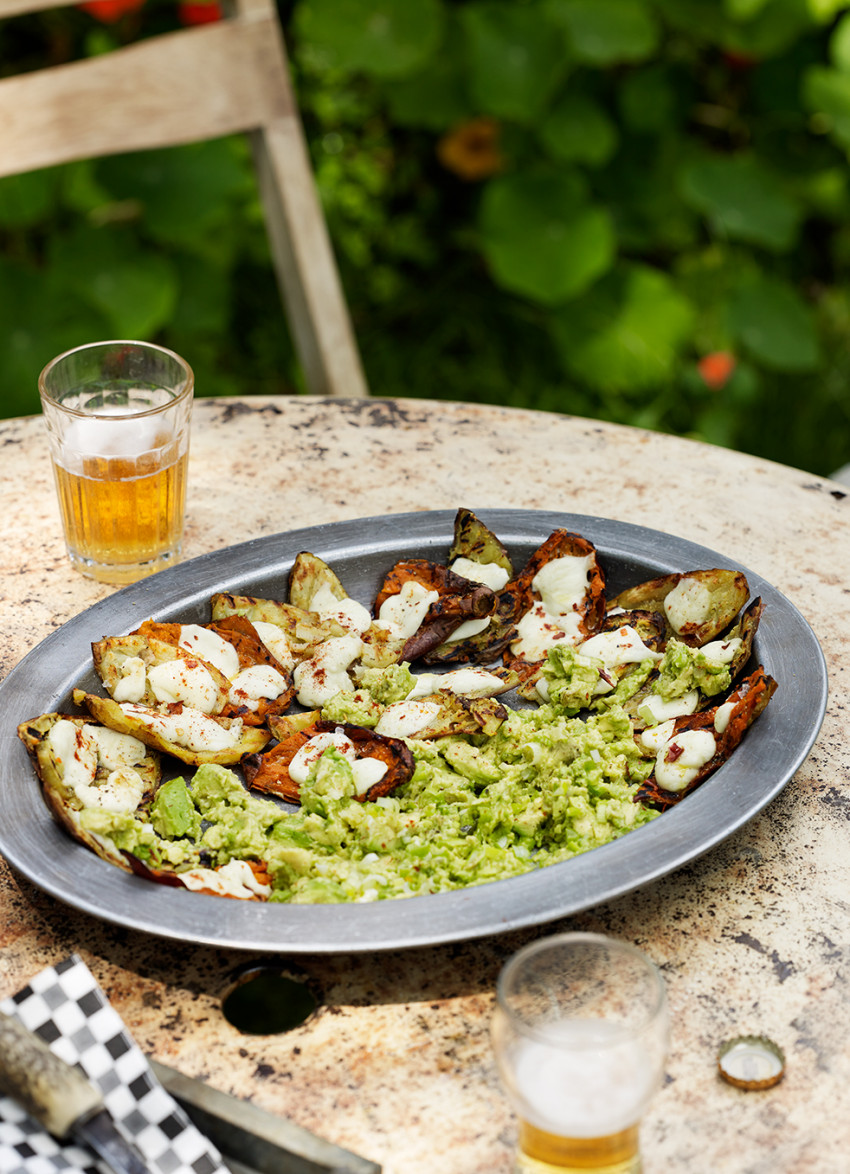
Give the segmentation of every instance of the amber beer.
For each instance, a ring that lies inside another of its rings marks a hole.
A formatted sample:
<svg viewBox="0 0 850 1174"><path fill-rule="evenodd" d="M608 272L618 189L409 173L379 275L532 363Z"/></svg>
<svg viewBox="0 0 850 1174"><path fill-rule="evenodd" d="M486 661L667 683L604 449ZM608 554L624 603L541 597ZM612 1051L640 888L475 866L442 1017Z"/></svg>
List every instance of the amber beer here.
<svg viewBox="0 0 850 1174"><path fill-rule="evenodd" d="M641 1164L639 1153L639 1129L637 1124L601 1137L566 1137L543 1130L531 1123L520 1120L519 1167L523 1174L569 1174L573 1171L603 1171L607 1174L640 1174Z"/></svg>
<svg viewBox="0 0 850 1174"><path fill-rule="evenodd" d="M84 458L81 472L73 472L54 462L54 471L67 544L74 560L83 564L91 577L112 582L131 582L145 574L162 569L177 559L181 548L185 502L187 454L178 452L175 443L164 443L161 437L158 447L138 458L98 456Z"/></svg>
<svg viewBox="0 0 850 1174"><path fill-rule="evenodd" d="M129 342L108 342L80 347L56 358L42 373L39 382L68 554L73 564L86 576L117 585L132 582L178 561L181 555L190 415L193 386L192 370L178 355L152 344Z"/></svg>

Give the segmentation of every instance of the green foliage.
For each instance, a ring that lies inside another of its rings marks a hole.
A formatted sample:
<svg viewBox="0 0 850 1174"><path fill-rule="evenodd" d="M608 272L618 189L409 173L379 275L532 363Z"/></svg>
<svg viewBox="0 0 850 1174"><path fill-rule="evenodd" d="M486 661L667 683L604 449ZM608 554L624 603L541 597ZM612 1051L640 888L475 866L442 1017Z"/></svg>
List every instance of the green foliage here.
<svg viewBox="0 0 850 1174"><path fill-rule="evenodd" d="M502 403L591 416L699 437L827 474L850 457L850 0L279 0L296 88L317 178L371 386L376 394ZM0 181L0 336L6 357L3 410L36 411L35 381L40 365L65 346L107 334L156 337L184 353L196 368L201 394L297 390L301 384L280 310L246 144L236 140L106 160ZM107 49L175 24L175 0L149 0L140 11L106 27L72 8L0 24L0 60L31 66Z"/></svg>

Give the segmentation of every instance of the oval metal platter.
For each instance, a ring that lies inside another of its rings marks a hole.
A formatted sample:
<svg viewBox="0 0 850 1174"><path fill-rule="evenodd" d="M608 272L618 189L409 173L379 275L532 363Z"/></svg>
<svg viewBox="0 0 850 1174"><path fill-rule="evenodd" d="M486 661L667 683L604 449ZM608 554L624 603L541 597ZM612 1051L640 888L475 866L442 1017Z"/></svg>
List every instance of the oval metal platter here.
<svg viewBox="0 0 850 1174"><path fill-rule="evenodd" d="M268 536L196 558L118 592L70 620L27 655L0 686L0 850L14 869L58 900L106 922L181 941L279 953L358 952L448 943L545 923L592 907L651 883L705 853L749 821L784 788L808 755L824 717L828 681L822 651L808 623L784 596L756 574L699 545L646 528L596 517L541 511L496 509L476 511L507 547L517 568L558 527L578 532L595 543L608 578L609 595L659 574L731 565L747 574L752 596L761 595L764 606L754 656L780 684L774 698L727 763L679 805L621 839L570 860L525 875L454 892L371 903L305 906L228 900L157 885L121 871L72 841L50 816L28 757L16 734L17 724L49 711L75 711L69 697L74 686L102 691L91 665L91 641L131 631L146 619L208 622L210 595L223 590L285 600L287 576L297 553L310 550L332 566L350 594L370 606L383 573L399 558L421 557L444 563L453 533L454 511L411 513L335 523Z"/></svg>

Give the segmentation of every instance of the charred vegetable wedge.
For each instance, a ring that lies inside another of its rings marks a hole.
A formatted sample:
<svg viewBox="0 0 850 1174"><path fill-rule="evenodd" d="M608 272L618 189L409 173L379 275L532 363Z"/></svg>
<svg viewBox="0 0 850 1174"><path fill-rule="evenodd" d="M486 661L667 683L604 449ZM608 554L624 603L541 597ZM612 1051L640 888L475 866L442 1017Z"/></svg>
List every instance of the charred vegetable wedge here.
<svg viewBox="0 0 850 1174"><path fill-rule="evenodd" d="M120 703L75 689L72 696L75 704L85 707L102 724L120 733L130 734L146 745L169 754L188 764L216 763L226 765L237 764L244 755L261 751L271 737L267 730L254 727L245 728L241 720L209 716L180 702L157 709L135 703Z"/></svg>
<svg viewBox="0 0 850 1174"><path fill-rule="evenodd" d="M565 639L572 643L588 638L600 629L605 616L605 578L593 544L581 536L565 530L556 530L532 555L522 572L505 589L505 595L512 597L516 637L511 643L505 659L533 664L542 663L551 647Z"/></svg>
<svg viewBox="0 0 850 1174"><path fill-rule="evenodd" d="M246 779L253 789L278 795L292 803L299 803L301 786L312 769L321 772L323 758L329 754L338 765L341 757L350 765L350 795L362 801L372 801L391 792L411 778L414 768L413 756L404 742L358 726L320 720L294 733L267 753L248 757L243 763Z"/></svg>
<svg viewBox="0 0 850 1174"><path fill-rule="evenodd" d="M741 572L725 569L709 569L666 575L625 590L609 603L609 608L621 607L627 610L635 608L657 611L664 615L671 635L691 646L700 646L715 638L732 624L749 597L749 589L746 578Z"/></svg>
<svg viewBox="0 0 850 1174"><path fill-rule="evenodd" d="M229 680L216 665L179 646L177 639L162 639L169 628L174 628L178 637L181 625L151 625L160 631L137 632L124 637L110 637L92 644L92 652L95 669L110 696L118 702L133 702L151 706L182 700L208 714L221 714L228 702Z"/></svg>
<svg viewBox="0 0 850 1174"><path fill-rule="evenodd" d="M139 740L103 727L87 718L50 713L21 724L17 732L29 754L42 785L44 798L57 820L76 838L102 858L125 869L130 868L123 853L111 837L89 830L83 821L83 809L97 808L120 814L131 814L148 806L158 787L161 775L160 758Z"/></svg>
<svg viewBox="0 0 850 1174"><path fill-rule="evenodd" d="M385 576L375 599L376 627L385 627L393 638L403 640L398 659L413 661L423 656L442 643L465 622L490 616L496 605L496 596L492 589L456 574L447 567L426 560L413 559L399 561Z"/></svg>
<svg viewBox="0 0 850 1174"><path fill-rule="evenodd" d="M748 728L763 711L778 686L760 665L751 675L741 681L725 702L711 709L688 716L679 717L645 732L640 736L645 749L655 752L656 764L652 774L636 793L635 800L663 810L673 805L698 786L730 757Z"/></svg>
<svg viewBox="0 0 850 1174"><path fill-rule="evenodd" d="M261 638L278 661L288 667L286 654L279 644L282 637L291 655L300 658L311 655L321 643L330 638L344 636L345 630L333 619L323 619L316 614L288 603L248 596L220 593L213 596L211 602L213 622L217 622L230 616L242 615L251 621Z"/></svg>

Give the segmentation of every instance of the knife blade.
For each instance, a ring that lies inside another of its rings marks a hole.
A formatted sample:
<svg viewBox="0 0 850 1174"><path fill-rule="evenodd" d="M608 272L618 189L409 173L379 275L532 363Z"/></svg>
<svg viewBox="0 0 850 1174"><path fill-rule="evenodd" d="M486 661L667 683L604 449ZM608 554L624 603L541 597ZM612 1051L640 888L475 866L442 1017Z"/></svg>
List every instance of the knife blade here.
<svg viewBox="0 0 850 1174"><path fill-rule="evenodd" d="M52 1135L60 1141L72 1138L93 1150L116 1174L151 1174L141 1155L120 1132L105 1107L102 1096L80 1071L53 1052L41 1038L13 1017L0 1012L0 1092L13 1098Z"/></svg>

